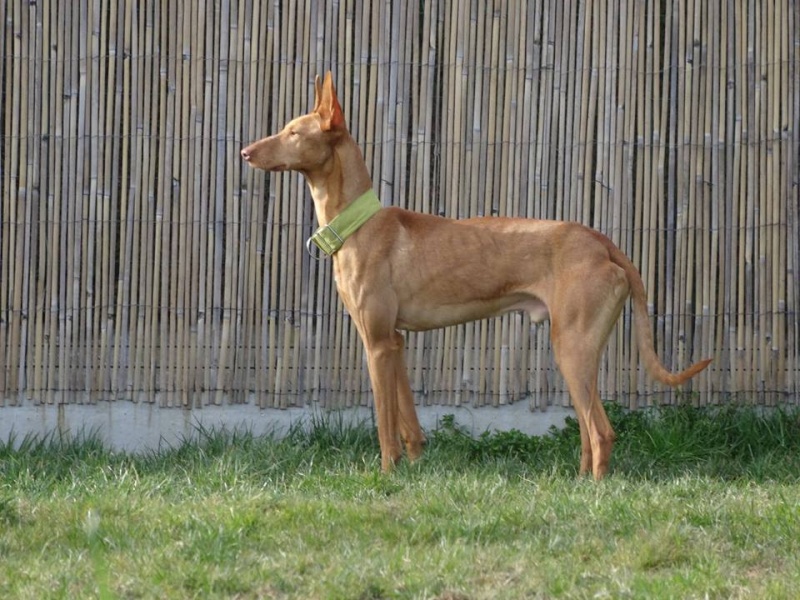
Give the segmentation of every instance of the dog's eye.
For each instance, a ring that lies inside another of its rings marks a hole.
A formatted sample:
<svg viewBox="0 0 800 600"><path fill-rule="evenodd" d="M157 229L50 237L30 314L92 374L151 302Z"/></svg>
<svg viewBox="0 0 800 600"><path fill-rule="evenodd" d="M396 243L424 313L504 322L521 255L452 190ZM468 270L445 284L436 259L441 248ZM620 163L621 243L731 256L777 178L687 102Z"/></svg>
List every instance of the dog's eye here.
<svg viewBox="0 0 800 600"><path fill-rule="evenodd" d="M299 135L297 131L293 130L290 130L290 136L295 137L297 137Z"/></svg>

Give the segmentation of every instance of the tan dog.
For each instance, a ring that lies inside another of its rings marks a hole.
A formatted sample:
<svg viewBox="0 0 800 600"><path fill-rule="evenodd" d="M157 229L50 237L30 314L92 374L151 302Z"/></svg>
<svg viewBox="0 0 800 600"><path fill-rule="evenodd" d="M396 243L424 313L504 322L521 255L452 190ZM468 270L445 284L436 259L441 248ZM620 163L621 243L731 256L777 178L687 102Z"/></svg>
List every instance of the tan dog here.
<svg viewBox="0 0 800 600"><path fill-rule="evenodd" d="M329 72L323 84L316 78L316 106L310 114L291 120L281 132L242 149L242 158L253 166L267 171L296 170L306 175L319 224L325 227L348 208L351 213L341 231L323 230L315 243L332 255L337 289L364 342L373 387L383 470L388 471L402 455L401 437L411 461L421 455L424 437L419 425L404 362L404 338L397 330L421 331L499 315L509 311L527 311L534 322L551 320L551 337L556 360L565 379L580 423L582 449L580 470L600 479L606 474L615 435L598 396L597 379L600 359L609 335L628 296L632 296L638 343L644 365L654 378L670 386L679 385L706 367L711 360L705 360L676 375L667 371L655 353L644 287L639 273L623 253L605 236L578 223L492 217L455 220L393 208L381 208L371 192L372 182L359 147L348 132Z"/></svg>

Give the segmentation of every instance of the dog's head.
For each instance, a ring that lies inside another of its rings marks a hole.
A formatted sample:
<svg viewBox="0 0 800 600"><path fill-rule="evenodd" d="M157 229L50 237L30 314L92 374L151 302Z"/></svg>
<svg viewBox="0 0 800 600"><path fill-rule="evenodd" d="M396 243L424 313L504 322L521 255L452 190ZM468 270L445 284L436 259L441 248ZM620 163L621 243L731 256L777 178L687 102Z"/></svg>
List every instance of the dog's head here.
<svg viewBox="0 0 800 600"><path fill-rule="evenodd" d="M308 173L320 168L331 158L335 144L347 131L344 116L333 85L331 73L328 71L322 84L318 75L315 81L315 109L310 113L292 120L277 134L263 139L248 146L241 151L242 158L253 167L269 171L293 170Z"/></svg>

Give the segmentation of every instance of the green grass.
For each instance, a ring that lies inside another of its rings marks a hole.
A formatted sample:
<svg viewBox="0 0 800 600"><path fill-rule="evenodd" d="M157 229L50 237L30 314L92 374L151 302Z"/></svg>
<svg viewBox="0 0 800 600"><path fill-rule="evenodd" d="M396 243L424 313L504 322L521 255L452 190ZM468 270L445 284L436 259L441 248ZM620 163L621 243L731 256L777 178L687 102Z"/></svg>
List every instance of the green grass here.
<svg viewBox="0 0 800 600"><path fill-rule="evenodd" d="M576 423L537 439L513 431L470 438L449 418L431 435L424 459L414 465L403 464L390 476L380 475L375 433L366 426L347 426L334 419L317 419L309 430L295 428L285 439L201 430L198 441L151 453L128 455L109 451L90 435L74 440L28 438L0 443L0 597L5 598L485 598L691 598L800 598L800 413L785 411L763 413L748 408L694 409L685 407L630 413L608 406L618 437L610 477L600 484L577 476L579 443Z"/></svg>

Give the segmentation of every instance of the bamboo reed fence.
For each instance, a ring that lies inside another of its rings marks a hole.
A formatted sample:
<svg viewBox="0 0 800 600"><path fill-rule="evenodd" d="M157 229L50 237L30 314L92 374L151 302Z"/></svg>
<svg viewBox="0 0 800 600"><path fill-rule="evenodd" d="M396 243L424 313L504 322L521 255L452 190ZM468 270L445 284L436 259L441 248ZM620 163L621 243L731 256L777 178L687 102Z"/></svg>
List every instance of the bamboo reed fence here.
<svg viewBox="0 0 800 600"><path fill-rule="evenodd" d="M361 405L371 401L364 357L356 332L335 293L330 261L309 258L303 244L315 226L308 192L299 174L264 174L243 166L238 150L312 107L314 75L332 69L352 134L361 145L383 203L454 217L501 215L577 220L608 234L640 268L648 292L658 353L675 370L703 357L714 357L712 366L688 385L682 397L650 381L639 364L628 307L613 332L600 372L601 395L635 406L666 401L723 402L736 398L767 405L797 403L800 378L799 276L800 6L796 1L676 0L446 2L274 0L118 1L0 0L0 182L0 406L126 399L169 407L242 402L261 407ZM420 403L499 405L526 397L534 409L569 402L550 350L548 325L532 326L525 315L514 315L406 337L411 384Z"/></svg>

